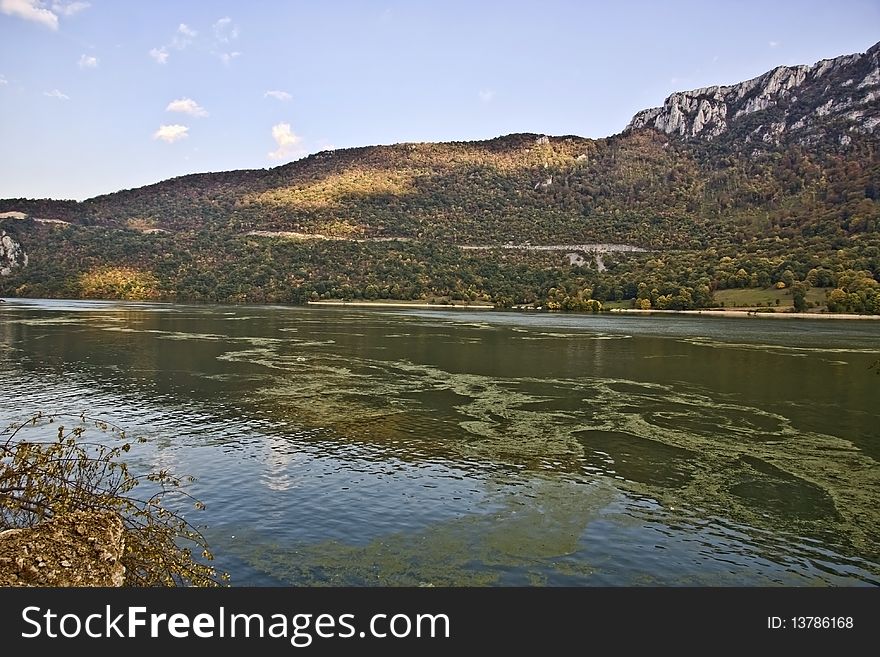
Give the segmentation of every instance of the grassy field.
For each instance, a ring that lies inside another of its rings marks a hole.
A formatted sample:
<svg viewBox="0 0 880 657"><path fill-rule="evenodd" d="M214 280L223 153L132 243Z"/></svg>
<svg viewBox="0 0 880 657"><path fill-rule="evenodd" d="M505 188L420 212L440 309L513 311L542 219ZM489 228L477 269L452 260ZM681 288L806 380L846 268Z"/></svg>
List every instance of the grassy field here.
<svg viewBox="0 0 880 657"><path fill-rule="evenodd" d="M610 301L602 302L603 309L617 309L624 308L626 309L635 307L632 299L625 299L627 300L614 301Z"/></svg>
<svg viewBox="0 0 880 657"><path fill-rule="evenodd" d="M790 290L784 289L769 288L763 289L743 288L741 289L733 289L719 290L715 292L716 306L727 308L744 307L750 308L765 307L792 308L793 302ZM830 288L812 288L807 292L806 299L809 305L811 301L815 308L825 308L826 293Z"/></svg>
<svg viewBox="0 0 880 657"><path fill-rule="evenodd" d="M765 289L743 288L720 290L715 292L715 307L728 309L737 308L776 308L784 310L793 308L793 302L790 290L786 289L767 288ZM832 288L811 288L807 293L806 298L808 303L812 302L813 306L810 310L820 310L825 309L826 301L826 293ZM603 308L607 310L614 309L629 309L635 307L632 298L627 300L603 302Z"/></svg>

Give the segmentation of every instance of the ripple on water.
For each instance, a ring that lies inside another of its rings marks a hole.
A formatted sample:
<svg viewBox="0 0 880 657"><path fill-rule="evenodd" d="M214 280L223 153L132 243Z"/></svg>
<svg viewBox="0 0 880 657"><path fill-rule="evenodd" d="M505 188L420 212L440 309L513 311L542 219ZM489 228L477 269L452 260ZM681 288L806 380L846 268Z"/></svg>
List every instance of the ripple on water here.
<svg viewBox="0 0 880 657"><path fill-rule="evenodd" d="M732 494L758 507L763 508L776 515L803 520L830 519L837 521L841 518L830 495L819 486L791 474L755 457L744 455L740 459L748 467L737 482L733 483L729 489Z"/></svg>
<svg viewBox="0 0 880 657"><path fill-rule="evenodd" d="M870 581L879 571L876 499L880 484L877 463L853 444L845 430L824 432L797 420L804 407L790 399L770 402L695 381L639 381L645 366L641 359L585 369L576 376L502 376L492 363L491 375L444 360L454 347L431 352L431 363L420 361L411 344L483 340L486 349L498 350L498 362L520 356L521 337L538 337L569 350L577 340L627 339L627 354L645 352L636 323L564 318L529 319L535 326L497 330L510 316L487 327L374 315L279 310L252 318L245 337L229 336L231 315L216 318L209 307L175 318L177 331L160 331L103 317L95 324L80 323L69 330L117 330L140 332L146 345L173 338L209 355L201 372L170 369L161 357L170 344L158 345L155 358L128 361L123 350L101 364L100 340L63 340L64 326L0 335L0 357L7 360L0 382L23 405L84 410L121 418L150 441L136 457L198 475L197 491L209 504L207 523L239 538L223 540L214 548L250 565L253 582L386 584L637 583L847 583ZM849 409L843 399L820 412L843 414L842 424L863 423L870 410Z"/></svg>
<svg viewBox="0 0 880 657"><path fill-rule="evenodd" d="M693 478L693 471L697 464L694 453L689 450L671 446L652 440L621 432L593 430L576 433L584 448L584 462L611 476L620 476L629 481L666 488L685 487Z"/></svg>

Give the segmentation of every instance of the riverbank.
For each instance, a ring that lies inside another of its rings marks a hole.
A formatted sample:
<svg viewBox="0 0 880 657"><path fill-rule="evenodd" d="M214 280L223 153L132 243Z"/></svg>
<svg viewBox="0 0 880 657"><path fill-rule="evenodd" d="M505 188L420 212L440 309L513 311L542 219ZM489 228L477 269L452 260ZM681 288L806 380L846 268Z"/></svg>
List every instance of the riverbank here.
<svg viewBox="0 0 880 657"><path fill-rule="evenodd" d="M466 310L479 309L495 309L495 306L482 304L433 304L421 302L403 302L381 301L309 301L306 305L317 306L336 306L359 307L413 308L445 309L462 309Z"/></svg>
<svg viewBox="0 0 880 657"><path fill-rule="evenodd" d="M616 308L607 310L611 313L628 314L643 314L700 315L718 317L756 318L795 319L823 319L846 320L880 320L880 315L865 315L834 313L804 313L782 312L758 312L744 308L743 309L713 310L665 310L651 309L647 310L635 309Z"/></svg>
<svg viewBox="0 0 880 657"><path fill-rule="evenodd" d="M607 308L599 314L690 315L700 315L714 317L799 319L868 320L880 320L880 315L866 315L816 312L796 313L784 310L779 310L768 312L744 307L738 308L686 310L673 310L621 308ZM434 309L441 310L500 310L491 304L439 303L396 301L362 301L321 300L305 302L310 306ZM102 299L36 299L21 297L0 298L0 303L46 301L105 304L109 305L123 303L165 305L215 305L213 304L175 304L175 302ZM522 312L539 313L548 311L527 306L514 306L511 310ZM224 304L232 307L260 306L273 304ZM592 313L559 313L562 314L583 315ZM555 314L560 311L549 311Z"/></svg>
<svg viewBox="0 0 880 657"><path fill-rule="evenodd" d="M864 315L837 313L797 313L782 311L762 312L747 308L685 310L675 310L612 308L605 312L616 314L637 314L654 315L658 314L679 315L698 315L716 317L798 319L869 320L880 320L880 315ZM306 305L315 306L376 307L389 308L401 308L477 310L497 310L496 306L483 304L450 304L418 302L372 301L331 301L309 301ZM535 310L532 308L513 308L517 310Z"/></svg>

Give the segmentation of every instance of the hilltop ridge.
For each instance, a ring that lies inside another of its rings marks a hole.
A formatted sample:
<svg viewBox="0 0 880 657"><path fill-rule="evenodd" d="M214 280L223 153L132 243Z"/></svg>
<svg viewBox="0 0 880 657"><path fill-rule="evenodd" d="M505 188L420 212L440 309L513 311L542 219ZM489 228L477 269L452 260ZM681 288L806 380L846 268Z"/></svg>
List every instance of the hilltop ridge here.
<svg viewBox="0 0 880 657"><path fill-rule="evenodd" d="M648 302L650 306L704 307L712 303L716 289L802 284L841 290L828 308L874 312L873 290L880 279L880 71L880 43L862 54L845 55L808 66L778 67L747 82L672 94L661 107L638 112L623 133L600 139L523 133L474 142L408 143L324 151L275 168L193 174L82 201L0 199L0 220L7 262L0 262L0 295L120 297L216 301L299 302L315 298L472 299L501 305L543 303L563 299ZM627 248L601 259L575 245L612 244Z"/></svg>
<svg viewBox="0 0 880 657"><path fill-rule="evenodd" d="M652 127L664 133L684 137L698 137L709 140L731 131L747 143L779 143L783 133L790 133L802 144L813 143L832 134L845 144L851 139L847 132L872 133L880 122L880 41L864 53L851 54L823 60L811 66L779 66L753 79L727 86L713 86L670 94L661 107L646 109L637 113L627 126L626 131ZM756 126L747 121L748 116L761 112L763 120Z"/></svg>

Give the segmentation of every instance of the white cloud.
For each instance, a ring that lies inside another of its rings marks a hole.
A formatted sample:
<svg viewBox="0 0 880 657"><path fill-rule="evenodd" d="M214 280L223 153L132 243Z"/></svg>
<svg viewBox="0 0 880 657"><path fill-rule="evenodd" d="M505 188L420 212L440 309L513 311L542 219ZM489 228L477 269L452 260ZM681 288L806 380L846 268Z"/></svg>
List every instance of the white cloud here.
<svg viewBox="0 0 880 657"><path fill-rule="evenodd" d="M184 113L194 117L206 117L210 114L195 101L189 98L182 98L171 101L166 108L166 111Z"/></svg>
<svg viewBox="0 0 880 657"><path fill-rule="evenodd" d="M237 51L229 52L219 53L218 55L223 63L227 65L234 59L240 57L242 53Z"/></svg>
<svg viewBox="0 0 880 657"><path fill-rule="evenodd" d="M53 98L60 100L68 100L71 98L56 88L51 91L44 91L43 95L48 97Z"/></svg>
<svg viewBox="0 0 880 657"><path fill-rule="evenodd" d="M238 26L233 24L231 17L223 17L216 21L213 26L214 35L217 41L221 43L227 43L238 38L239 33Z"/></svg>
<svg viewBox="0 0 880 657"><path fill-rule="evenodd" d="M153 135L153 140L161 140L170 144L185 138L187 138L189 127L177 124L173 124L171 125L161 125L157 131Z"/></svg>
<svg viewBox="0 0 880 657"><path fill-rule="evenodd" d="M490 89L486 89L479 91L478 95L481 102L485 103L489 103L494 99L495 95L495 91Z"/></svg>
<svg viewBox="0 0 880 657"><path fill-rule="evenodd" d="M67 1L67 2L56 0L52 5L52 10L57 13L68 17L72 16L86 9L92 5L88 2L80 1Z"/></svg>
<svg viewBox="0 0 880 657"><path fill-rule="evenodd" d="M23 19L40 23L53 30L58 30L58 15L43 7L43 3L39 0L0 0L0 11L6 15L15 16Z"/></svg>
<svg viewBox="0 0 880 657"><path fill-rule="evenodd" d="M3 86L8 84L8 80L6 79L4 75L0 74L0 86Z"/></svg>
<svg viewBox="0 0 880 657"><path fill-rule="evenodd" d="M239 35L238 27L232 21L231 17L223 17L216 21L212 26L214 38L213 50L212 51L225 65L229 65L232 61L242 55L240 51L226 50L228 44L237 39Z"/></svg>
<svg viewBox="0 0 880 657"><path fill-rule="evenodd" d="M774 48L778 47L780 44L780 42L776 41L771 41L768 43L769 47Z"/></svg>
<svg viewBox="0 0 880 657"><path fill-rule="evenodd" d="M149 51L149 55L159 64L166 64L170 55L167 50L164 46L160 48L154 48Z"/></svg>
<svg viewBox="0 0 880 657"><path fill-rule="evenodd" d="M292 99L292 95L287 92L279 90L272 90L265 92L264 97L269 97L274 98L280 101L289 101Z"/></svg>
<svg viewBox="0 0 880 657"><path fill-rule="evenodd" d="M276 143L278 148L267 155L271 159L284 159L291 157L299 151L297 145L301 142L301 138L292 132L290 124L286 123L280 123L272 126L272 136Z"/></svg>
<svg viewBox="0 0 880 657"><path fill-rule="evenodd" d="M182 22L178 27L169 46L177 50L183 50L193 43L194 38L196 37L198 33Z"/></svg>
<svg viewBox="0 0 880 657"><path fill-rule="evenodd" d="M181 51L189 47L197 36L198 32L184 23L180 23L169 42L157 48L154 48L149 51L149 55L159 64L166 64L170 57L169 49Z"/></svg>
<svg viewBox="0 0 880 657"><path fill-rule="evenodd" d="M80 58L78 62L78 66L82 69L91 68L97 68L99 59L94 56L83 54Z"/></svg>

